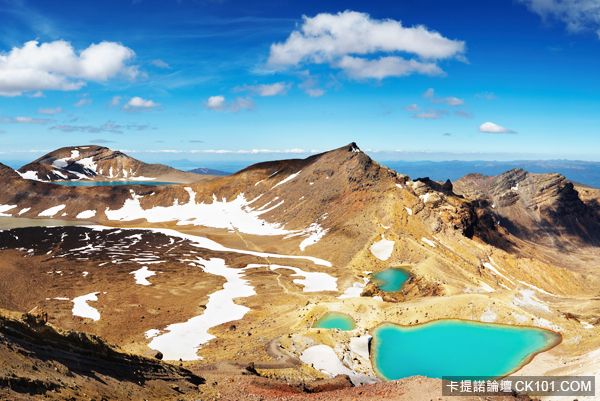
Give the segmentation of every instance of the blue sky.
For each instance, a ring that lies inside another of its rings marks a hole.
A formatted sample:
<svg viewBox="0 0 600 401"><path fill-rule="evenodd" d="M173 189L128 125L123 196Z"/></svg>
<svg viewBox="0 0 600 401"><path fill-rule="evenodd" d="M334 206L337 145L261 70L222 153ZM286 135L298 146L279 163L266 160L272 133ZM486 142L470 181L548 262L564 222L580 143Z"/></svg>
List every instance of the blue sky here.
<svg viewBox="0 0 600 401"><path fill-rule="evenodd" d="M126 151L139 158L154 161L190 160L199 161L255 160L297 156L341 146L353 140L382 159L531 159L564 158L600 161L600 0L412 1L208 1L20 1L0 0L0 160L28 160L60 146L95 143Z"/></svg>

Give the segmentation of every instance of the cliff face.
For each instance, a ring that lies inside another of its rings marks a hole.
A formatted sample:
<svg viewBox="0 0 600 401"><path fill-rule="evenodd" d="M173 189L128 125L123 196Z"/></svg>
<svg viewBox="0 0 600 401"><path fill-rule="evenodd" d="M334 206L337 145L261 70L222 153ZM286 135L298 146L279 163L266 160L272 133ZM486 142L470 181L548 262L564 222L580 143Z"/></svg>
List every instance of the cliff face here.
<svg viewBox="0 0 600 401"><path fill-rule="evenodd" d="M68 180L157 180L168 180L176 182L193 182L207 178L195 174L183 172L161 164L148 164L131 157L119 151L115 151L108 148L94 145L59 148L22 167L18 171L24 178L45 181Z"/></svg>
<svg viewBox="0 0 600 401"><path fill-rule="evenodd" d="M455 183L456 190L467 198L487 201L488 205L499 217L499 222L514 234L523 238L546 241L565 240L572 240L595 244L600 243L600 220L597 210L583 202L573 184L560 174L532 174L520 169L515 169L494 177L488 177L474 174L463 177Z"/></svg>

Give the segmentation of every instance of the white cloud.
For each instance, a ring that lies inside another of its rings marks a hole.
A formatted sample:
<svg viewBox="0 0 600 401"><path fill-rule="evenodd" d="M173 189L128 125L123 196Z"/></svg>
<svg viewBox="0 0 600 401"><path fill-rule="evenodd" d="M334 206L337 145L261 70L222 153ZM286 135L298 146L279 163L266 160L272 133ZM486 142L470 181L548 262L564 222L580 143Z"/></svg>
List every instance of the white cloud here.
<svg viewBox="0 0 600 401"><path fill-rule="evenodd" d="M449 106L460 106L465 104L464 100L460 98L452 96L448 97L441 98L436 96L434 88L429 88L424 92L423 97L428 99L432 102L437 104L441 104L441 103L445 104Z"/></svg>
<svg viewBox="0 0 600 401"><path fill-rule="evenodd" d="M406 110L409 111L417 111L419 110L419 106L415 103L414 103L405 107Z"/></svg>
<svg viewBox="0 0 600 401"><path fill-rule="evenodd" d="M238 112L244 110L249 110L253 109L255 105L252 99L247 97L237 97L233 101L227 102L224 96L220 95L216 95L208 98L205 104L206 108L210 110L219 111L225 111Z"/></svg>
<svg viewBox="0 0 600 401"><path fill-rule="evenodd" d="M8 52L0 54L0 95L7 96L17 96L28 91L59 90L66 91L77 90L84 86L87 81L97 81L102 82L120 75L133 79L138 73L138 68L127 63L134 58L135 54L131 49L115 42L101 42L90 46L77 53L71 44L63 40L58 40L53 42L41 43L34 41L27 42L21 47L14 47Z"/></svg>
<svg viewBox="0 0 600 401"><path fill-rule="evenodd" d="M271 84L247 85L235 88L236 91L246 91L265 97L281 95L287 93L290 87L290 84L283 82L279 82Z"/></svg>
<svg viewBox="0 0 600 401"><path fill-rule="evenodd" d="M225 97L221 95L217 95L215 96L211 96L207 99L206 103L206 107L209 109L214 110L220 110L224 108L225 104Z"/></svg>
<svg viewBox="0 0 600 401"><path fill-rule="evenodd" d="M158 68L165 69L169 69L171 68L169 64L165 61L161 59L155 59L151 61L151 63L152 65Z"/></svg>
<svg viewBox="0 0 600 401"><path fill-rule="evenodd" d="M135 96L128 101L124 107L125 109L132 110L153 109L160 105L152 100L141 98L143 97Z"/></svg>
<svg viewBox="0 0 600 401"><path fill-rule="evenodd" d="M369 78L382 79L388 76L400 76L416 73L432 75L439 75L443 73L434 61L451 58L462 58L465 50L464 42L446 38L437 32L429 30L424 26L405 27L398 21L390 19L382 20L373 19L368 14L352 11L344 11L336 14L322 13L312 17L303 16L303 26L291 33L285 42L271 44L268 65L274 69L285 69L306 63L327 64L335 68L340 68L353 78ZM408 60L391 54L400 52L413 55L420 60L412 59ZM369 54L375 58L368 58Z"/></svg>
<svg viewBox="0 0 600 401"><path fill-rule="evenodd" d="M38 113L40 114L53 115L58 114L62 112L62 108L60 107L57 107L53 108L44 108L38 109Z"/></svg>
<svg viewBox="0 0 600 401"><path fill-rule="evenodd" d="M533 12L545 19L554 18L564 23L570 32L577 32L589 30L598 32L600 25L600 0L519 0L524 4Z"/></svg>
<svg viewBox="0 0 600 401"><path fill-rule="evenodd" d="M387 56L372 60L351 56L345 56L336 64L345 71L348 76L358 79L372 78L380 80L387 77L399 77L419 73L425 75L444 75L444 72L435 63L429 62L422 62L414 60L407 60L401 57L395 56Z"/></svg>
<svg viewBox="0 0 600 401"><path fill-rule="evenodd" d="M504 127L498 124L491 122L486 122L482 124L481 124L479 128L479 131L483 133L498 134L503 134L514 133L516 132L512 130Z"/></svg>

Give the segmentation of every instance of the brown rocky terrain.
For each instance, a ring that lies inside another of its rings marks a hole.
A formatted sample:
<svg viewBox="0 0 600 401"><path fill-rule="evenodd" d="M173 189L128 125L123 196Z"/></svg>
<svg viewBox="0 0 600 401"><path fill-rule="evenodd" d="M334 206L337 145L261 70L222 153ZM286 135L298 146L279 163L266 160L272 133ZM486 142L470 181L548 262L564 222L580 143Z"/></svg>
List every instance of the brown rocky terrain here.
<svg viewBox="0 0 600 401"><path fill-rule="evenodd" d="M598 245L600 238L600 215L597 210L583 202L575 186L564 177L558 174L533 174L516 168L494 177L488 177L476 174L469 175L459 180L453 185L457 192L470 199L484 199L497 215L499 224L505 227L514 235L543 243L567 242L584 243Z"/></svg>
<svg viewBox="0 0 600 401"><path fill-rule="evenodd" d="M127 155L119 151L115 151L105 147L93 145L60 148L47 154L24 166L18 170L21 175L26 178L45 181L76 180L80 179L101 181L130 180L153 180L171 182L193 182L209 178L210 176L185 172L160 164L148 164Z"/></svg>
<svg viewBox="0 0 600 401"><path fill-rule="evenodd" d="M595 268L600 261L593 215L596 193L590 190L579 198L571 184L556 176L541 177L522 172L510 172L502 179L471 176L457 182L440 184L427 179L412 180L375 162L354 144L307 158L259 163L232 175L198 183L151 187L66 187L23 179L8 168L0 168L0 178L7 189L0 193L0 282L0 306L23 312L44 311L53 325L101 336L128 352L150 357L156 353L146 332L154 328L162 337L170 326L210 315L210 300L235 287L239 293L223 312L239 306L247 308L241 317L210 326L211 338L192 351L203 359L184 360L181 364L208 380L201 388L203 399L305 399L313 381L331 376L298 360L305 350L316 343L330 346L351 371L378 380L369 362L352 351L350 342L385 321L408 325L449 318L541 327L559 332L564 340L554 348L535 357L525 368L530 374L569 374L579 372L595 374L600 326L600 277ZM315 399L438 399L437 380L413 378L394 383L379 383L347 388L341 380L320 383L333 391L309 396ZM385 294L373 287L371 274L398 265L409 271L412 277L401 293ZM353 315L357 328L350 332L312 329L313 322L329 310ZM89 303L101 315L99 320L73 315L74 299L94 292L97 298ZM132 274L143 266L156 273L146 286L138 284ZM232 269L222 273L210 268L217 259ZM307 292L308 273L320 275L312 281L321 287ZM558 226L543 226L554 217Z"/></svg>
<svg viewBox="0 0 600 401"><path fill-rule="evenodd" d="M137 399L194 400L198 392L198 386L204 383L204 379L183 368L159 361L125 353L108 344L98 337L78 332L60 330L45 322L42 318L29 314L21 316L5 311L0 312L0 395L3 399L18 400L45 399L51 400L82 399Z"/></svg>

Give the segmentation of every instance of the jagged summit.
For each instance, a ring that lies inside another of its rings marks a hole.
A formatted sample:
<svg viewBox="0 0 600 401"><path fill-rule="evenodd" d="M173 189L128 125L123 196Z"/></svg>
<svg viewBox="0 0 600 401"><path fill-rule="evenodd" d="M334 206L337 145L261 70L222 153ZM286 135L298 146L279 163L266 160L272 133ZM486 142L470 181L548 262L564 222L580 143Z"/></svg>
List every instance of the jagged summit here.
<svg viewBox="0 0 600 401"><path fill-rule="evenodd" d="M113 180L161 180L179 182L189 182L196 181L203 178L197 175L183 172L161 164L148 164L131 157L122 152L97 145L63 147L47 154L32 162L22 167L18 171L23 178L42 181L71 180L96 180L100 181Z"/></svg>
<svg viewBox="0 0 600 401"><path fill-rule="evenodd" d="M470 174L457 181L454 186L458 192L471 199L484 199L501 218L500 224L504 223L511 232L525 238L549 238L553 241L566 236L597 244L600 234L600 219L596 212L582 201L573 184L562 175L556 173L544 174L534 174L521 169L513 169L496 176L486 176L478 174Z"/></svg>

